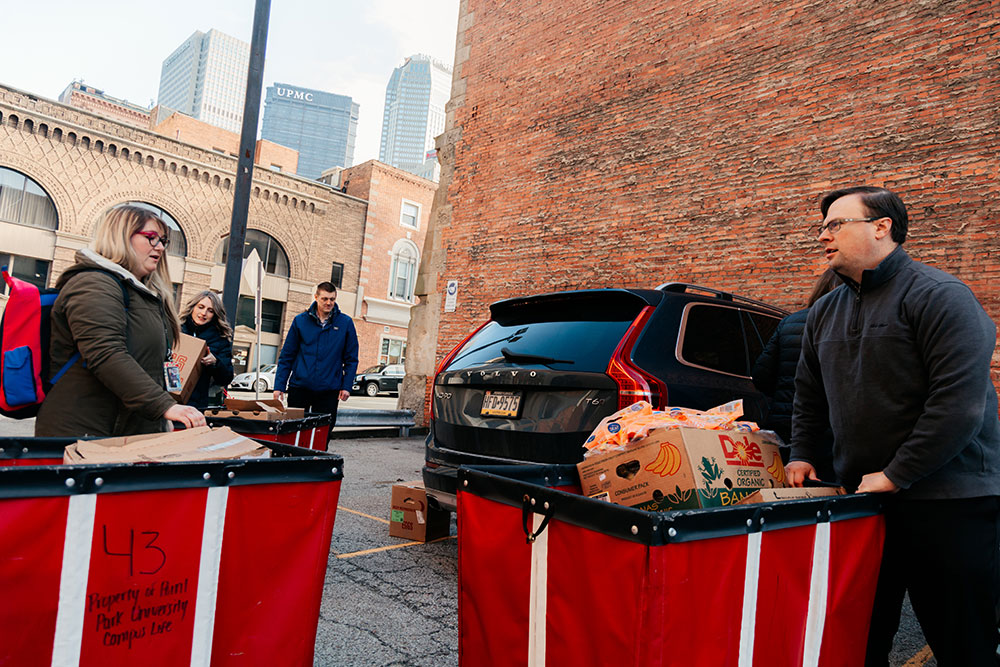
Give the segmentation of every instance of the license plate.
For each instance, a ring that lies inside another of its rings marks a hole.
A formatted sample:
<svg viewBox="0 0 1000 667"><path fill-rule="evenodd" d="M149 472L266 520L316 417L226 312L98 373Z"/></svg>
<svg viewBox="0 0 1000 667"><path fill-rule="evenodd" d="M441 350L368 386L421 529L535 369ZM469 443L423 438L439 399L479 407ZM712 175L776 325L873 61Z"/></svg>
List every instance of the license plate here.
<svg viewBox="0 0 1000 667"><path fill-rule="evenodd" d="M509 417L514 418L518 416L522 394L517 392L486 391L485 394L481 411L481 416Z"/></svg>

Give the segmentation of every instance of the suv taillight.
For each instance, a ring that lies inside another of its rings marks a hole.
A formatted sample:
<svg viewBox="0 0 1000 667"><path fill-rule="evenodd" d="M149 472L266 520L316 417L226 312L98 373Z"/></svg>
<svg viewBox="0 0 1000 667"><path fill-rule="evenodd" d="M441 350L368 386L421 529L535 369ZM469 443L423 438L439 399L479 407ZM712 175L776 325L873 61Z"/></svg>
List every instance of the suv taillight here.
<svg viewBox="0 0 1000 667"><path fill-rule="evenodd" d="M664 408L667 397L667 388L662 381L634 365L631 361L632 350L637 339L655 309L653 306L646 306L635 319L612 355L606 373L618 384L618 410L622 409L634 403L644 400L652 404L654 408Z"/></svg>
<svg viewBox="0 0 1000 667"><path fill-rule="evenodd" d="M430 418L434 420L434 398L433 394L437 376L443 372L469 340L493 320L487 320L473 331L460 342L447 354L436 368L432 381L432 394L430 404Z"/></svg>

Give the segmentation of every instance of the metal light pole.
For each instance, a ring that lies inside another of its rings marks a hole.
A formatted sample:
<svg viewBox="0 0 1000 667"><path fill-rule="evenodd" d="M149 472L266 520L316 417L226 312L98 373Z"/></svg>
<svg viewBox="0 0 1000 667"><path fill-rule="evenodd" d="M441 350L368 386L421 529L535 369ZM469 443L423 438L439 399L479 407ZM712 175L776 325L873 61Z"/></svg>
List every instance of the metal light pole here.
<svg viewBox="0 0 1000 667"><path fill-rule="evenodd" d="M255 149L262 89L262 82L269 20L270 0L256 0L250 54L242 129L237 170L226 267L223 291L223 303L235 326L237 314L249 201L251 191Z"/></svg>

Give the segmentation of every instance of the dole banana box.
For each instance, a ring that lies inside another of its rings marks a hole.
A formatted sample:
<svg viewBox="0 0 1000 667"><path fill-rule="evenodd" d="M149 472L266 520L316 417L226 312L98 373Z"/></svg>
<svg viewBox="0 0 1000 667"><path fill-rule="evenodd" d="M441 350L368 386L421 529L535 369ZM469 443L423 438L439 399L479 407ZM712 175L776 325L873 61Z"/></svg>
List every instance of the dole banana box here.
<svg viewBox="0 0 1000 667"><path fill-rule="evenodd" d="M651 511L660 511L728 506L762 489L785 487L785 473L777 445L760 433L685 428L653 430L647 437L632 443L626 450L606 452L589 457L577 466L584 495L605 499L614 503Z"/></svg>

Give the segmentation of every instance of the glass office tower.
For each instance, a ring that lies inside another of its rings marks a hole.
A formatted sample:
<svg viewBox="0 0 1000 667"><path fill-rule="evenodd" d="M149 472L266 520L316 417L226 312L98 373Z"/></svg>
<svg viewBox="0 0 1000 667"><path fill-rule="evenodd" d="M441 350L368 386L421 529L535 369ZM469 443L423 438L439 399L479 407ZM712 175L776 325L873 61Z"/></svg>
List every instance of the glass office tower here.
<svg viewBox="0 0 1000 667"><path fill-rule="evenodd" d="M350 167L353 163L359 110L359 106L350 97L281 83L277 83L267 88L261 138L297 150L299 154L297 174L306 178L318 179L324 170L334 167Z"/></svg>
<svg viewBox="0 0 1000 667"><path fill-rule="evenodd" d="M206 34L198 30L163 61L158 98L159 105L176 110L217 127L237 133L241 132L250 49L250 44L213 29Z"/></svg>
<svg viewBox="0 0 1000 667"><path fill-rule="evenodd" d="M402 65L394 70L386 89L385 102L379 160L383 162L435 181L438 174L434 140L445 129L445 107L450 97L452 70L446 65L425 55L418 54L407 58Z"/></svg>

